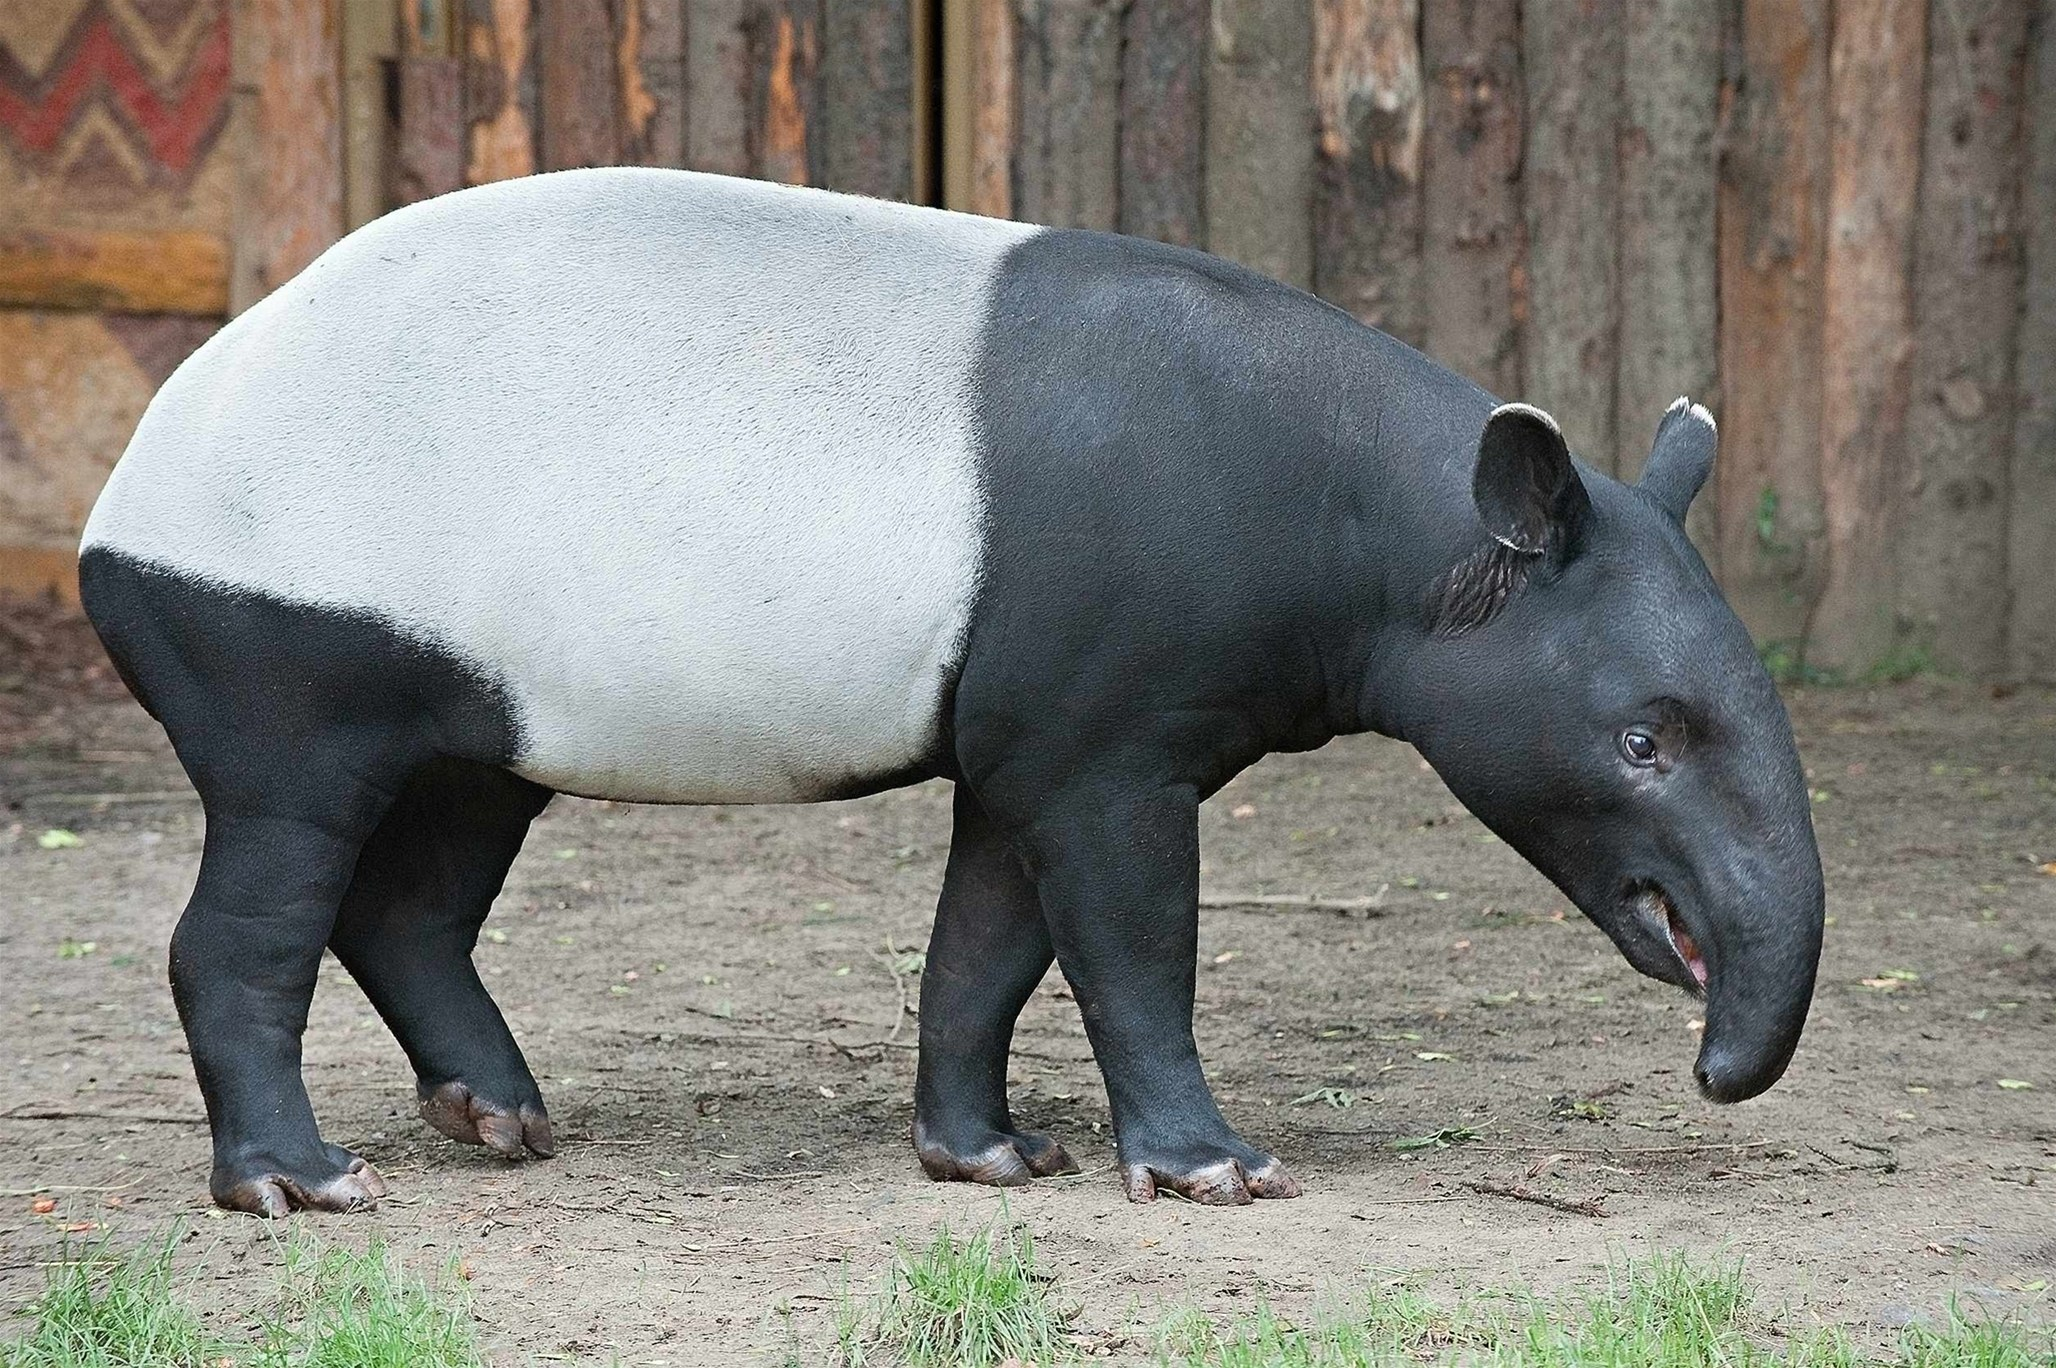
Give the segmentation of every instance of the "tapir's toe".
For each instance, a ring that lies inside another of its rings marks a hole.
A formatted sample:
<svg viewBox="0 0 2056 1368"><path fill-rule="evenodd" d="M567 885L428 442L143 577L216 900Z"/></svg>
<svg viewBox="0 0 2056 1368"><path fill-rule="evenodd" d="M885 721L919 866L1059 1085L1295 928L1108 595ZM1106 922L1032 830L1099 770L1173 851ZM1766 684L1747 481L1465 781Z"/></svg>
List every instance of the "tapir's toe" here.
<svg viewBox="0 0 2056 1368"><path fill-rule="evenodd" d="M532 1155L546 1158L554 1155L554 1140L547 1113L539 1099L512 1105L495 1102L480 1096L461 1080L450 1080L434 1086L424 1086L418 1091L421 1117L441 1133L458 1142L484 1146L509 1159L522 1159Z"/></svg>
<svg viewBox="0 0 2056 1368"><path fill-rule="evenodd" d="M221 1207L277 1219L297 1210L348 1212L373 1209L388 1190L384 1180L367 1161L335 1146L325 1146L334 1172L302 1172L281 1164L260 1162L238 1170L217 1168L210 1185L213 1198Z"/></svg>
<svg viewBox="0 0 2056 1368"><path fill-rule="evenodd" d="M998 1186L1022 1186L1036 1178L1078 1172L1078 1167L1059 1142L1042 1133L986 1131L973 1143L948 1144L930 1133L925 1126L916 1124L915 1144L922 1167L929 1177L938 1181L959 1181Z"/></svg>
<svg viewBox="0 0 2056 1368"><path fill-rule="evenodd" d="M1231 1157L1189 1167L1142 1161L1121 1163L1122 1184L1129 1200L1140 1203L1153 1202L1161 1191L1169 1191L1201 1205L1243 1205L1258 1199L1282 1199L1300 1196L1300 1185L1278 1159L1253 1153L1250 1159Z"/></svg>

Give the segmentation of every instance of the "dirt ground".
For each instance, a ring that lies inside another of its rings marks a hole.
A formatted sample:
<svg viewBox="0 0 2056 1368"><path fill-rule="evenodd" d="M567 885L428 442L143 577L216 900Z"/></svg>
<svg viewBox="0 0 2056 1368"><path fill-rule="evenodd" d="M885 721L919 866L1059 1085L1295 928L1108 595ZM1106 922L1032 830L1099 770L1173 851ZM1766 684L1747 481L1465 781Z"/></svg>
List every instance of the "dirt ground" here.
<svg viewBox="0 0 2056 1368"><path fill-rule="evenodd" d="M1023 1017L1013 1072L1016 1110L1063 1138L1088 1171L1008 1195L1095 1348L1132 1357L1167 1306L1236 1308L1263 1292L1289 1310L1374 1277L1416 1276L1432 1289L1590 1284L1609 1258L1661 1248L1743 1257L1768 1298L1874 1337L1959 1295L2056 1319L2056 875L2056 727L2056 691L1919 684L1793 695L1828 878L1831 923L1813 1022L1787 1079L1762 1100L1717 1109L1691 1087L1695 1004L1633 974L1559 895L1461 809L1406 746L1365 738L1258 765L1205 807L1200 1037L1222 1105L1248 1138L1285 1156L1307 1188L1301 1200L1225 1210L1126 1204L1113 1177L1104 1097L1073 1006L1053 976ZM999 1193L925 1181L909 1150L916 980L894 966L924 941L947 847L948 786L937 784L813 808L657 809L559 799L537 824L478 950L484 972L544 1084L562 1150L554 1161L511 1166L438 1137L416 1119L405 1060L345 974L328 964L306 1042L308 1081L328 1137L366 1154L394 1189L376 1214L303 1220L329 1237L379 1232L428 1266L462 1259L490 1348L501 1360L676 1364L820 1361L842 1288L869 1289L900 1240L994 1220ZM160 734L95 663L76 621L17 612L0 636L0 1313L27 1302L66 1236L137 1240L189 1221L185 1251L202 1297L230 1317L248 1309L253 1267L277 1262L266 1225L207 1207L207 1135L163 975L164 946L197 866L202 816ZM1604 1204L1599 1218L1473 1191L1481 1179ZM1254 903L1268 894L1375 903L1339 912ZM1444 1148L1395 1149L1391 1142L1464 1127L1480 1137ZM57 1197L53 1214L32 1215L31 1189ZM75 832L77 846L44 848L50 830Z"/></svg>

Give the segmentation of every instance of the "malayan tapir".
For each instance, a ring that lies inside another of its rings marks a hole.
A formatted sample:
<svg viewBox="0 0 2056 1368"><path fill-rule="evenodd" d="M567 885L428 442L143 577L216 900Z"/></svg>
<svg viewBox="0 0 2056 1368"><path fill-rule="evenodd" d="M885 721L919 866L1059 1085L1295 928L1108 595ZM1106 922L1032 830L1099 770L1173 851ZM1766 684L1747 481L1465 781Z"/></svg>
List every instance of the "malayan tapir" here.
<svg viewBox="0 0 2056 1368"><path fill-rule="evenodd" d="M387 1190L364 1160L321 1139L301 1075L301 1038L324 946L349 969L408 1053L429 1124L512 1157L553 1150L543 1097L469 956L529 824L556 792L655 803L778 803L846 798L941 775L955 781L954 833L922 986L913 1145L930 1176L1010 1185L1072 1167L1060 1144L1015 1127L1004 1086L1014 1018L1054 958L1072 987L1107 1087L1125 1190L1231 1204L1299 1191L1280 1161L1240 1140L1211 1098L1194 1043L1198 804L1258 757L1368 730L1410 741L1479 818L1554 881L1641 972L1707 998L1696 1079L1714 1100L1750 1098L1782 1075L1807 1015L1823 928L1823 886L1802 770L1780 697L1681 526L1715 454L1714 420L1683 399L1662 417L1640 481L1625 485L1575 461L1548 414L1492 395L1319 300L1195 250L685 172L607 168L475 188L403 209L348 237L201 347L156 396L88 522L79 566L85 606L126 682L165 727L206 808L204 857L170 950L170 980L212 1126L214 1199L253 1212L364 1206Z"/></svg>

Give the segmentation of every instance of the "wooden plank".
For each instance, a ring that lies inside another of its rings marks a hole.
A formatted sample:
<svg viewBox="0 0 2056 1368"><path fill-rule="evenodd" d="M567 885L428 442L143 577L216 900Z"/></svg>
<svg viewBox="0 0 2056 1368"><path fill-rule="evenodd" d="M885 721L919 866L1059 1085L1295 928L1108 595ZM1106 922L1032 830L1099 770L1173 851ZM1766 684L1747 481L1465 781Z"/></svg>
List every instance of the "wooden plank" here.
<svg viewBox="0 0 2056 1368"><path fill-rule="evenodd" d="M2014 676L2056 683L2056 527L2056 0L2038 0L2027 128L2030 141L2023 209L2026 237L2025 281L2016 377L2017 407L2011 473L2009 576L2010 587L2009 668Z"/></svg>
<svg viewBox="0 0 2056 1368"><path fill-rule="evenodd" d="M228 311L231 260L228 245L218 234L197 232L21 231L0 233L0 306L76 310L216 316Z"/></svg>
<svg viewBox="0 0 2056 1368"><path fill-rule="evenodd" d="M1701 0L1648 0L1625 9L1619 248L1619 364L1616 399L1617 471L1624 480L1638 477L1660 415L1681 393L1711 404L1717 379L1717 273L1716 206L1718 171L1714 148L1721 74L1720 11ZM1711 544L1712 498L1694 504L1691 519L1702 545Z"/></svg>
<svg viewBox="0 0 2056 1368"><path fill-rule="evenodd" d="M288 280L339 237L343 229L344 168L341 119L340 0L239 0L235 87L247 131L235 200L230 290L231 306L239 312Z"/></svg>
<svg viewBox="0 0 2056 1368"><path fill-rule="evenodd" d="M407 0L399 6L400 24L397 64L397 102L389 197L394 205L408 204L460 188L465 182L464 64L453 53L459 20L459 0Z"/></svg>
<svg viewBox="0 0 2056 1368"><path fill-rule="evenodd" d="M619 36L616 32L615 5L608 0L538 0L536 36L540 121L538 145L540 166L545 170L616 164L621 158ZM623 12L633 11L638 0L621 0Z"/></svg>
<svg viewBox="0 0 2056 1368"><path fill-rule="evenodd" d="M465 118L467 123L465 180L472 185L531 174L535 170L536 82L532 48L535 15L532 0L465 0L463 37Z"/></svg>
<svg viewBox="0 0 2056 1368"><path fill-rule="evenodd" d="M686 39L686 163L694 169L732 175L751 175L750 122L752 79L750 28L754 0L690 0L685 9Z"/></svg>
<svg viewBox="0 0 2056 1368"><path fill-rule="evenodd" d="M1931 649L1937 665L1975 675L1993 674L2004 666L2007 485L2011 453L2017 319L2022 281L2020 182L2027 7L2018 0L1950 0L1932 5L1929 27L1928 93L1916 239L1915 350L1907 430L1911 481L1897 553L1899 612L1911 629L1913 649Z"/></svg>
<svg viewBox="0 0 2056 1368"><path fill-rule="evenodd" d="M965 172L965 198L961 206L969 211L1000 218L1013 217L1012 165L1017 134L1017 27L1012 0L967 0L970 13L969 133Z"/></svg>
<svg viewBox="0 0 2056 1368"><path fill-rule="evenodd" d="M1821 441L1826 564L1822 588L1805 641L1807 664L1852 673L1866 671L1885 659L1894 645L1891 511L1905 454L1907 371L1913 340L1912 245L1920 157L1927 0L1836 0L1830 61L1831 175L1824 273Z"/></svg>
<svg viewBox="0 0 2056 1368"><path fill-rule="evenodd" d="M1207 74L1206 165L1207 234L1210 250L1291 285L1306 289L1312 282L1314 150L1311 79L1312 21L1310 6L1269 0L1213 0L1211 55Z"/></svg>
<svg viewBox="0 0 2056 1368"><path fill-rule="evenodd" d="M750 24L751 76L750 175L790 185L819 184L819 149L816 124L818 96L820 0L762 0Z"/></svg>
<svg viewBox="0 0 2056 1368"><path fill-rule="evenodd" d="M616 49L621 149L619 159L626 164L679 167L686 164L686 8L684 0L619 0L621 17Z"/></svg>
<svg viewBox="0 0 2056 1368"><path fill-rule="evenodd" d="M1423 12L1423 62L1428 73L1425 127L1427 146L1422 174L1423 288L1432 303L1423 322L1427 353L1499 396L1510 397L1521 392L1521 323L1527 306L1524 223L1519 184L1523 144L1524 106L1520 64L1518 0L1463 0L1457 3L1430 3Z"/></svg>
<svg viewBox="0 0 2056 1368"><path fill-rule="evenodd" d="M1121 5L1118 0L1021 0L1018 12L1018 141L1015 152L1014 215L1025 221L1060 226L1113 230L1119 223Z"/></svg>
<svg viewBox="0 0 2056 1368"><path fill-rule="evenodd" d="M1619 8L1593 0L1523 7L1523 57L1528 127L1524 182L1532 296L1525 355L1525 396L1555 415L1574 451L1604 471L1617 467L1615 424L1618 328L1617 226L1619 218L1619 138L1624 31Z"/></svg>
<svg viewBox="0 0 2056 1368"><path fill-rule="evenodd" d="M821 0L820 86L823 184L833 189L891 199L908 200L914 189L913 135L914 65L910 0Z"/></svg>
<svg viewBox="0 0 2056 1368"><path fill-rule="evenodd" d="M1720 191L1720 294L1721 454L1716 466L1721 577L1728 599L1759 641L1798 651L1822 573L1819 459L1823 240L1828 178L1827 0L1742 0Z"/></svg>
<svg viewBox="0 0 2056 1368"><path fill-rule="evenodd" d="M1185 246L1205 247L1204 132L1208 5L1205 0L1159 0L1130 7L1125 18L1119 116L1119 227L1122 232Z"/></svg>
<svg viewBox="0 0 2056 1368"><path fill-rule="evenodd" d="M1362 320L1417 346L1425 342L1421 287L1422 211L1421 188L1425 118L1422 88L1419 0L1314 0L1314 91L1319 159L1315 209L1314 282L1318 294Z"/></svg>
<svg viewBox="0 0 2056 1368"><path fill-rule="evenodd" d="M387 110L387 68L397 55L398 19L396 0L343 0L343 117L345 160L345 228L356 228L388 209L389 174L386 162L392 139Z"/></svg>

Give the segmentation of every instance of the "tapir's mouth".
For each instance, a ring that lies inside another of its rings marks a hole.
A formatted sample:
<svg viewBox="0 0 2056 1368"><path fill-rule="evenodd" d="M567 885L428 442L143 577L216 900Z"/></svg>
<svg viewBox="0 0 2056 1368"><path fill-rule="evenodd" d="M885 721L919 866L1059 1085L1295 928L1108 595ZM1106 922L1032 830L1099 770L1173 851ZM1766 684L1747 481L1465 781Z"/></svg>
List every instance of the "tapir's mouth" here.
<svg viewBox="0 0 2056 1368"><path fill-rule="evenodd" d="M1709 980L1709 970L1703 953L1668 892L1652 879L1634 883L1629 890L1629 899L1648 926L1661 928L1673 953L1702 994Z"/></svg>

